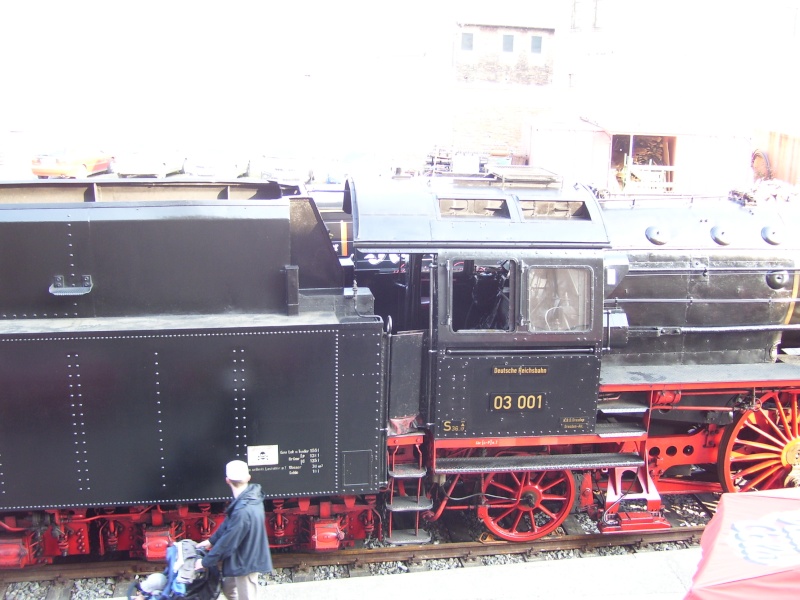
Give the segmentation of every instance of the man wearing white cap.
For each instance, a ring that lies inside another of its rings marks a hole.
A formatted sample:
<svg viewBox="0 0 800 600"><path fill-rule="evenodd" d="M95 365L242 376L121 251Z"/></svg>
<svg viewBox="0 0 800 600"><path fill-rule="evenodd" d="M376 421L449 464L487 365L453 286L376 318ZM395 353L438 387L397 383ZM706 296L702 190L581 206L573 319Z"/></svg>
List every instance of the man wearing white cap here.
<svg viewBox="0 0 800 600"><path fill-rule="evenodd" d="M249 484L250 476L247 463L240 460L233 460L226 465L226 482L230 486L234 499L226 510L226 518L209 539L199 543L198 547L209 551L203 559L197 561L196 569L207 568L222 561L223 591L228 600L256 600L258 589L258 573L271 572L273 568L265 524L264 495L259 484Z"/></svg>

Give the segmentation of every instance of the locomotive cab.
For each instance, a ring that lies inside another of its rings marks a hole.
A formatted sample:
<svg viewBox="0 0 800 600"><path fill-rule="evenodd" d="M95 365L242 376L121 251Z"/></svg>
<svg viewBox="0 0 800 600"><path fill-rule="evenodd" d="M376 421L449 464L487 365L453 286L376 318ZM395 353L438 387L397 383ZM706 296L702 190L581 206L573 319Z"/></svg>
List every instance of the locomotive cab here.
<svg viewBox="0 0 800 600"><path fill-rule="evenodd" d="M439 437L480 437L585 433L593 430L600 362L602 284L594 274L602 271L601 258L591 251L569 249L533 251L519 248L511 253L476 249L448 250L437 252L437 296L433 346L435 350L435 375L431 382L435 400L431 417ZM576 387L565 382L579 382Z"/></svg>
<svg viewBox="0 0 800 600"><path fill-rule="evenodd" d="M376 310L406 335L417 332L420 354L426 358L419 367L424 395L420 410L425 423L439 438L480 438L580 434L594 432L603 332L603 252L608 239L593 195L586 188L565 185L549 173L528 171L526 179L407 180L394 182L391 191L359 182L357 192L351 181L347 191L354 215L355 245L360 252L359 285L368 285L375 296ZM390 411L396 419L411 407L396 411L390 395Z"/></svg>

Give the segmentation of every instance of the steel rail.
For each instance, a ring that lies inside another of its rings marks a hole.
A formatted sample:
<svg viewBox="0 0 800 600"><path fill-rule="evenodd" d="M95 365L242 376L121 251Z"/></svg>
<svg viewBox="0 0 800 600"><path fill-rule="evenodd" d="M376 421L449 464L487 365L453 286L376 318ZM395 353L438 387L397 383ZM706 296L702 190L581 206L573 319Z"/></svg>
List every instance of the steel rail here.
<svg viewBox="0 0 800 600"><path fill-rule="evenodd" d="M650 544L683 542L688 543L698 543L704 529L702 525L649 532L550 536L532 542L520 543L490 540L486 541L397 546L370 549L356 548L327 553L273 553L273 567L303 571L310 570L314 567L335 565L356 568L383 562L399 562L418 563L428 560L457 559L470 563L486 556L517 554L534 560L540 553L555 551L578 550L585 552L607 547L628 546L642 547ZM49 581L60 582L85 578L99 578L103 577L130 578L163 570L163 566L156 563L129 560L112 562L45 565L16 570L0 571L0 585L18 582Z"/></svg>

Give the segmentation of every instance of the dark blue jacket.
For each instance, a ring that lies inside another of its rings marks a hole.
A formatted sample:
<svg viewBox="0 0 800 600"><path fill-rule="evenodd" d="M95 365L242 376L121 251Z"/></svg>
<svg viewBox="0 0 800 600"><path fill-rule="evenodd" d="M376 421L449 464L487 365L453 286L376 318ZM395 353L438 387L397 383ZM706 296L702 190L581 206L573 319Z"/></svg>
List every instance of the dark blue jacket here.
<svg viewBox="0 0 800 600"><path fill-rule="evenodd" d="M222 561L222 571L224 576L239 576L254 573L272 572L273 568L268 542L265 524L264 495L259 484L250 484L226 509L226 518L216 531L210 537L211 549L202 561L204 567L208 568Z"/></svg>

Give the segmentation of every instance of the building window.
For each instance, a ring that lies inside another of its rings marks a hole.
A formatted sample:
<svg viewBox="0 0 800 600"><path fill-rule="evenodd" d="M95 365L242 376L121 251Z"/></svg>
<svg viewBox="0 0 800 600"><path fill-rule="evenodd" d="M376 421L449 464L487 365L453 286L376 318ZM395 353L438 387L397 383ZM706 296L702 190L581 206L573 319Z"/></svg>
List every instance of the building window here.
<svg viewBox="0 0 800 600"><path fill-rule="evenodd" d="M503 35L503 52L513 52L514 48L514 35Z"/></svg>
<svg viewBox="0 0 800 600"><path fill-rule="evenodd" d="M542 36L531 36L531 52L535 54L541 54L542 50Z"/></svg>
<svg viewBox="0 0 800 600"><path fill-rule="evenodd" d="M461 49L467 51L473 50L473 33L462 33L461 42Z"/></svg>

